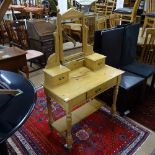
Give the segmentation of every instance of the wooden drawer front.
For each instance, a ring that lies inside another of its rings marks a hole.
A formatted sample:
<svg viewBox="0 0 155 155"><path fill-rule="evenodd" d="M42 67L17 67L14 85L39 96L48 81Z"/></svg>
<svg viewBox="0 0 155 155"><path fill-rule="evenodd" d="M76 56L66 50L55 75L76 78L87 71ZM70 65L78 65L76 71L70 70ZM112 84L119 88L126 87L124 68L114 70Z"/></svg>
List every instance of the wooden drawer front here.
<svg viewBox="0 0 155 155"><path fill-rule="evenodd" d="M82 94L79 96L75 98L70 100L68 99L65 100L65 99L60 98L53 94L51 96L54 100L60 104L66 111L68 107L69 106L71 110L76 107L80 106L81 104L86 102L86 93L85 93L83 94Z"/></svg>
<svg viewBox="0 0 155 155"><path fill-rule="evenodd" d="M94 65L94 66L93 70L97 70L101 68L105 65L105 59L103 60L98 60Z"/></svg>
<svg viewBox="0 0 155 155"><path fill-rule="evenodd" d="M115 78L101 85L96 87L96 88L93 89L88 92L87 93L87 99L93 98L94 97L105 91L110 88L116 85L117 81L117 78Z"/></svg>
<svg viewBox="0 0 155 155"><path fill-rule="evenodd" d="M51 87L61 84L65 82L69 79L69 74L67 73L60 74L56 76L52 77L48 74L46 72L45 74L45 81L46 83L45 84L49 87Z"/></svg>
<svg viewBox="0 0 155 155"><path fill-rule="evenodd" d="M58 75L54 77L52 77L52 82L54 85L58 85L63 83L67 81L69 77L69 74L68 73L65 73Z"/></svg>
<svg viewBox="0 0 155 155"><path fill-rule="evenodd" d="M102 68L105 64L105 61L106 57L100 54L96 53L95 53L93 54L92 54L86 57L85 60L85 66L94 71L95 71Z"/></svg>
<svg viewBox="0 0 155 155"><path fill-rule="evenodd" d="M94 71L99 69L103 67L105 63L105 59L101 59L96 61L92 61L88 59L86 59L85 64L85 66Z"/></svg>
<svg viewBox="0 0 155 155"><path fill-rule="evenodd" d="M85 93L83 94L82 94L79 96L69 101L70 106L72 109L79 106L80 105L85 102L86 102L86 93Z"/></svg>

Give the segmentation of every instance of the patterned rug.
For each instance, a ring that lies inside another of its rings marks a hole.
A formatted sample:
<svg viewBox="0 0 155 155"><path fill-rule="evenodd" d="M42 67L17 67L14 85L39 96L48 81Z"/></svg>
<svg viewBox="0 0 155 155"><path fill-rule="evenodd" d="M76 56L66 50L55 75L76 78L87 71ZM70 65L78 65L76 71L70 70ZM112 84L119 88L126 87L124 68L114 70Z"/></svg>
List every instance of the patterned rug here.
<svg viewBox="0 0 155 155"><path fill-rule="evenodd" d="M148 128L153 130L154 132L155 130L155 88L151 94L149 94L149 95L146 100L145 100L143 104L138 104L133 107L131 113L130 112L129 117L138 122L141 124L142 124Z"/></svg>
<svg viewBox="0 0 155 155"><path fill-rule="evenodd" d="M73 140L74 141L73 148L70 152L64 148L65 140L63 137L58 134L55 130L51 132L51 131L48 125L48 118L47 113L46 102L44 93L43 88L39 88L37 92L37 102L34 110L30 117L27 121L12 137L8 139L7 143L9 148L9 151L11 155L21 154L26 155L30 154L31 155L92 155L127 155L132 154L139 148L149 135L149 132L144 129L136 124L128 118L123 118L117 115L113 117L111 116L109 111L105 108L104 108L94 113L88 117L77 124L73 126L72 130ZM53 111L56 120L65 115L65 113L59 105L54 101L52 101Z"/></svg>

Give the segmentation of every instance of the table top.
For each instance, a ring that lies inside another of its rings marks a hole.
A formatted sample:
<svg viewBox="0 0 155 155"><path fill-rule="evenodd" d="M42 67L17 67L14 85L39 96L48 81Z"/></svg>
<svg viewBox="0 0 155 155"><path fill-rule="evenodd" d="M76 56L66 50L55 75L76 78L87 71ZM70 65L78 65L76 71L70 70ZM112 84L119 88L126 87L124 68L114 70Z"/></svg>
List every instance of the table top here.
<svg viewBox="0 0 155 155"><path fill-rule="evenodd" d="M81 31L82 24L76 23L66 23L64 24L70 26L71 30L76 31Z"/></svg>
<svg viewBox="0 0 155 155"><path fill-rule="evenodd" d="M23 50L17 47L10 47L2 49L0 51L0 60L3 60L11 58L16 57L23 55L26 55L26 51Z"/></svg>
<svg viewBox="0 0 155 155"><path fill-rule="evenodd" d="M34 108L35 102L35 90L31 82L26 79L20 74L8 71L0 70L0 89L20 89L22 93L17 96L10 95L4 94L0 94L1 101L0 102L0 143L4 141L8 138L24 123L31 113L33 108Z"/></svg>
<svg viewBox="0 0 155 155"><path fill-rule="evenodd" d="M33 7L25 7L23 10L26 12L30 12L35 13L44 11L43 10L43 8Z"/></svg>
<svg viewBox="0 0 155 155"><path fill-rule="evenodd" d="M69 75L69 79L67 82L60 85L54 86L56 87L49 88L49 86L45 84L45 88L51 93L54 95L59 97L62 101L67 102L91 90L97 86L98 86L111 80L116 77L117 77L123 73L124 72L120 70L107 65L106 64L103 68L96 71L92 71L89 69L85 67L81 67L77 69L70 72ZM53 68L49 69L45 69L46 71L44 72L50 72Z"/></svg>
<svg viewBox="0 0 155 155"><path fill-rule="evenodd" d="M8 10L7 10L5 14L8 15L12 14L12 11ZM14 14L20 14L22 12L18 11L14 11Z"/></svg>
<svg viewBox="0 0 155 155"><path fill-rule="evenodd" d="M9 8L16 9L22 9L26 7L22 5L21 5L10 5Z"/></svg>

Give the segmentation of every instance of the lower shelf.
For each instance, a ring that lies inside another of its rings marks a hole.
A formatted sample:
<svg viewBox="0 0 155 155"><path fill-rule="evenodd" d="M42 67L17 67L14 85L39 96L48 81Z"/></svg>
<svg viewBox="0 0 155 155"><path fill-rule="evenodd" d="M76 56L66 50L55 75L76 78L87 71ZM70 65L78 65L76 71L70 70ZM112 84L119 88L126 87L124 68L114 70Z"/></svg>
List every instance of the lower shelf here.
<svg viewBox="0 0 155 155"><path fill-rule="evenodd" d="M72 125L73 125L79 122L83 119L90 115L99 109L103 106L105 105L105 103L99 100L95 99L94 99L89 102L80 107L72 112ZM54 128L60 133L61 133L67 129L66 124L66 116L65 116L61 118L51 124L53 127Z"/></svg>

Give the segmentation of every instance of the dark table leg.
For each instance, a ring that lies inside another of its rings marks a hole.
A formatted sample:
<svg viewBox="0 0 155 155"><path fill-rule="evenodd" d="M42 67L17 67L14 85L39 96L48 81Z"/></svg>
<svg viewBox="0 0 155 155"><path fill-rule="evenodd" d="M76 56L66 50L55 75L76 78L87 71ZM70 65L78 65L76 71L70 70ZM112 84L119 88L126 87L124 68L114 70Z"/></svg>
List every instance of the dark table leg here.
<svg viewBox="0 0 155 155"><path fill-rule="evenodd" d="M0 143L0 155L9 155L8 150L6 143L7 142L2 142L4 143Z"/></svg>

